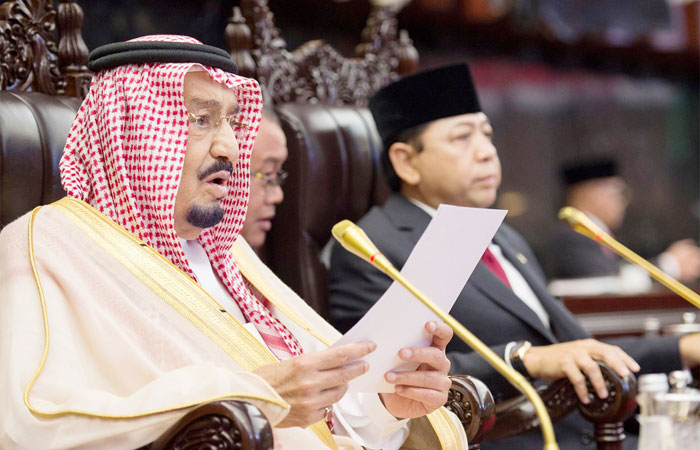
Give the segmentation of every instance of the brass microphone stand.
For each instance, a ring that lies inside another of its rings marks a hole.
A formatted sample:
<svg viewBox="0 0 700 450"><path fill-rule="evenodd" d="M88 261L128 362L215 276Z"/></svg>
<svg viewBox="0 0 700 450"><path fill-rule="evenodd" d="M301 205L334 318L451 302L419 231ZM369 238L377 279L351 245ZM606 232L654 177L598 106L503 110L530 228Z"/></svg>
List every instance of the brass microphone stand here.
<svg viewBox="0 0 700 450"><path fill-rule="evenodd" d="M363 231L349 220L343 220L335 225L332 230L333 235L347 250L368 262L401 284L454 330L455 334L483 358L531 401L539 418L544 442L544 450L558 450L552 423L542 399L529 382L519 373L509 367L502 358L495 353L455 319L435 304L400 274L398 270L378 250Z"/></svg>
<svg viewBox="0 0 700 450"><path fill-rule="evenodd" d="M558 215L559 219L563 220L575 231L589 238L606 246L631 263L642 267L654 278L675 293L696 307L700 309L700 295L690 289L656 267L614 239L599 227L587 216L584 213L573 207L568 206L561 209Z"/></svg>

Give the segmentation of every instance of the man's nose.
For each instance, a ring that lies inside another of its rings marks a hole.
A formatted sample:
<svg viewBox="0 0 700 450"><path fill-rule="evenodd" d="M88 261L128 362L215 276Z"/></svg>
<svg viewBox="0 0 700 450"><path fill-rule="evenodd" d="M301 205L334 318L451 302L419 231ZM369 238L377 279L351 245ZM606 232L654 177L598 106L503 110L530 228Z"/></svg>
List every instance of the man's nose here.
<svg viewBox="0 0 700 450"><path fill-rule="evenodd" d="M284 198L284 192L282 188L279 184L270 184L266 185L265 194L265 199L268 204L276 205L282 202Z"/></svg>
<svg viewBox="0 0 700 450"><path fill-rule="evenodd" d="M235 165L239 156L239 146L236 134L232 128L224 121L223 121L215 132L210 151L212 157L216 159L219 158L225 158Z"/></svg>
<svg viewBox="0 0 700 450"><path fill-rule="evenodd" d="M486 135L482 135L476 145L477 145L475 155L479 161L483 161L493 159L497 154L496 148L490 138Z"/></svg>

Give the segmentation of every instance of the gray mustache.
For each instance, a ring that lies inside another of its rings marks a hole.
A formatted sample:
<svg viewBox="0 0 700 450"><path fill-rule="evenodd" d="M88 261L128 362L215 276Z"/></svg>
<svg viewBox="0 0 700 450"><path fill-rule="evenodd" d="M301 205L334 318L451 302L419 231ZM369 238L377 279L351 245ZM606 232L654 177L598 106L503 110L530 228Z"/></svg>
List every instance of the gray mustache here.
<svg viewBox="0 0 700 450"><path fill-rule="evenodd" d="M199 172L198 177L201 181L207 177L212 174L223 170L228 171L230 175L233 171L233 165L230 161L222 160L218 160L210 166L204 170Z"/></svg>

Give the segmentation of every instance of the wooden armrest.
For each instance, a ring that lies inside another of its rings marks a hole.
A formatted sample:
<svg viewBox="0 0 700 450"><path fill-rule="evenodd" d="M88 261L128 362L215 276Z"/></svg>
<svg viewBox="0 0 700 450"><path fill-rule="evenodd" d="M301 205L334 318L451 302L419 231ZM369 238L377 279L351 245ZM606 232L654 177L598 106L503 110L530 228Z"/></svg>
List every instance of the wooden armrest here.
<svg viewBox="0 0 700 450"><path fill-rule="evenodd" d="M173 450L189 448L215 448L219 450L268 450L273 448L273 438L271 426L259 409L253 405L245 402L232 400L221 400L202 405L189 412L151 444L138 450ZM463 425L470 443L479 441L485 432L492 428L495 422L495 409L492 395L484 383L473 377L466 375L452 376L452 386L445 406L456 414ZM469 448L479 448L477 444Z"/></svg>
<svg viewBox="0 0 700 450"><path fill-rule="evenodd" d="M538 390L553 422L560 420L577 408L586 419L595 424L596 441L601 449L603 445L609 449L620 448L625 438L623 422L632 415L636 407L636 378L633 374L624 378L619 376L603 362L598 361L609 393L608 398L600 399L595 395L591 384L587 380L590 402L587 406L578 400L572 384L566 378ZM480 442L500 439L517 435L533 429L539 426L539 421L528 399L523 395L496 405L496 425L481 438Z"/></svg>
<svg viewBox="0 0 700 450"><path fill-rule="evenodd" d="M479 446L471 443L477 444L486 432L494 426L495 420L495 404L491 393L484 383L478 379L467 375L451 375L452 386L448 394L448 400L445 407L454 413L459 419L464 427L471 449Z"/></svg>
<svg viewBox="0 0 700 450"><path fill-rule="evenodd" d="M169 450L199 448L215 448L219 450L269 450L273 448L273 440L272 429L268 421L259 409L250 403L234 400L221 400L203 404L189 412L151 444L141 448L140 450Z"/></svg>

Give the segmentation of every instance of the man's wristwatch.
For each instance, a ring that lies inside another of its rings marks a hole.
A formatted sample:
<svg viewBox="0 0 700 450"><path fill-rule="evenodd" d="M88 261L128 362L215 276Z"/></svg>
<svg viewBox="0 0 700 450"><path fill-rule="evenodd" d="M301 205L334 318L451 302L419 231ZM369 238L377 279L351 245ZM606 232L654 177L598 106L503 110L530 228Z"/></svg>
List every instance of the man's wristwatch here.
<svg viewBox="0 0 700 450"><path fill-rule="evenodd" d="M509 355L509 360L512 368L527 378L530 378L529 374L524 364L523 360L526 353L532 346L529 341L523 340L525 341L518 341L512 349Z"/></svg>

